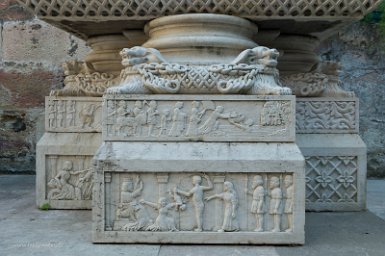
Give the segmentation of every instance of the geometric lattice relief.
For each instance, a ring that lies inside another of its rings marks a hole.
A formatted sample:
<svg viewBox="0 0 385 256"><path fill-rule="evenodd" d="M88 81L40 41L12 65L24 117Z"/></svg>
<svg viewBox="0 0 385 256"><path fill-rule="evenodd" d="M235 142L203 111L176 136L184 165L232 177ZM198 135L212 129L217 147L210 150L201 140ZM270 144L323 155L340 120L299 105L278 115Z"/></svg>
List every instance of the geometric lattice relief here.
<svg viewBox="0 0 385 256"><path fill-rule="evenodd" d="M329 157L312 156L310 157L305 157L306 161L306 203L353 203L357 202L357 179L358 169L356 156L333 156Z"/></svg>
<svg viewBox="0 0 385 256"><path fill-rule="evenodd" d="M94 18L102 17L110 19L121 20L128 18L145 19L168 15L188 13L219 13L251 18L256 17L274 17L291 16L295 18L315 16L322 17L334 17L338 16L351 17L363 16L382 0L289 0L215 0L123 0L68 0L64 1L42 0L19 0L17 1L26 6L32 11L40 17L49 17L52 19L59 19L83 17Z"/></svg>

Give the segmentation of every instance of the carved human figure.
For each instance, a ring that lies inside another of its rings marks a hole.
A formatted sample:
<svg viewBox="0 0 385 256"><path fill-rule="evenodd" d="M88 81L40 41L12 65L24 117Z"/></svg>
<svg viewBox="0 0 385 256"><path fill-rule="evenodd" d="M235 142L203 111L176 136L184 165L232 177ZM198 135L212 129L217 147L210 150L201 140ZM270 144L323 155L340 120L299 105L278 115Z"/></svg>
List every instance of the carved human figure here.
<svg viewBox="0 0 385 256"><path fill-rule="evenodd" d="M263 186L264 183L263 178L261 175L255 175L252 183L253 193L248 192L247 188L246 191L253 196L251 207L251 213L255 214L256 222L256 227L254 231L256 232L260 232L264 231L263 227L264 223L265 203L265 190Z"/></svg>
<svg viewBox="0 0 385 256"><path fill-rule="evenodd" d="M202 118L202 117L206 111L206 109L200 111L200 102L196 101L194 101L190 104L192 104L191 113L189 118L189 122L187 131L186 135L189 136L196 136L199 134L198 125L200 122Z"/></svg>
<svg viewBox="0 0 385 256"><path fill-rule="evenodd" d="M55 127L56 115L56 108L55 101L50 101L49 106L49 112L48 117L49 123L49 127L53 128Z"/></svg>
<svg viewBox="0 0 385 256"><path fill-rule="evenodd" d="M149 206L153 208L158 211L158 215L154 223L146 228L147 231L178 231L176 227L174 218L172 214L172 208L176 207L178 205L175 203L168 203L166 198L164 197L160 197L158 203L149 202L142 199L140 201L141 204L144 204Z"/></svg>
<svg viewBox="0 0 385 256"><path fill-rule="evenodd" d="M284 231L288 232L292 232L293 228L293 196L294 191L293 182L293 178L291 175L287 175L284 179L284 185L286 190L284 194L285 203L284 210L284 214L286 214L288 223L288 228Z"/></svg>
<svg viewBox="0 0 385 256"><path fill-rule="evenodd" d="M122 100L117 103L117 105L118 105L116 110L109 113L108 116L116 116L116 122L114 127L116 135L117 134L122 134L126 120L127 111L126 110L126 102Z"/></svg>
<svg viewBox="0 0 385 256"><path fill-rule="evenodd" d="M69 183L69 180L71 176L70 171L72 170L73 166L72 162L70 161L65 161L63 164L63 168L59 171L55 177L48 182L48 187L52 188L53 189L49 191L48 196L49 199L58 200L66 200L75 199L75 190L74 186Z"/></svg>
<svg viewBox="0 0 385 256"><path fill-rule="evenodd" d="M68 101L67 110L66 112L67 126L74 126L75 116L76 110L75 106L75 102L71 100L72 101Z"/></svg>
<svg viewBox="0 0 385 256"><path fill-rule="evenodd" d="M124 219L128 219L129 223L125 225L122 229L128 231L134 231L143 230L147 228L150 224L150 219L146 210L142 205L137 202L137 197L141 195L143 188L143 182L138 175L134 185L132 180L128 178L124 179L121 186L120 201L116 214L118 220L122 218Z"/></svg>
<svg viewBox="0 0 385 256"><path fill-rule="evenodd" d="M183 195L187 197L191 197L191 199L195 209L196 229L193 231L201 232L203 229L203 219L204 205L204 196L203 198L204 191L207 191L213 189L213 185L208 175L203 175L203 177L207 180L208 186L202 186L202 177L197 175L196 175L192 177L192 181L193 187L188 192L175 188L176 192Z"/></svg>
<svg viewBox="0 0 385 256"><path fill-rule="evenodd" d="M227 113L223 113L224 111L224 107L222 106L217 106L210 116L200 128L199 126L199 129L202 134L208 134L213 131L217 130L219 125L219 119L228 119L230 116L231 115Z"/></svg>
<svg viewBox="0 0 385 256"><path fill-rule="evenodd" d="M169 109L164 109L166 110L163 110L161 117L160 125L160 129L158 137L159 136L163 136L161 135L167 134L167 125L170 120L171 122L171 118L170 111Z"/></svg>
<svg viewBox="0 0 385 256"><path fill-rule="evenodd" d="M281 231L280 227L281 221L281 214L280 209L282 198L282 191L280 187L280 181L278 177L274 176L270 179L269 187L270 189L270 199L269 214L273 216L273 227L272 232L279 232Z"/></svg>
<svg viewBox="0 0 385 256"><path fill-rule="evenodd" d="M92 191L92 180L93 172L91 167L87 169L76 171L70 171L70 174L76 176L78 175L77 182L76 180L75 187L75 198L78 200L89 200L91 199Z"/></svg>
<svg viewBox="0 0 385 256"><path fill-rule="evenodd" d="M65 119L65 113L66 111L65 102L60 100L58 101L57 110L57 123L58 127L65 127L64 121Z"/></svg>
<svg viewBox="0 0 385 256"><path fill-rule="evenodd" d="M171 196L174 200L174 201L176 204L176 211L184 211L186 209L186 205L185 202L178 193L177 191L177 187L176 186L173 190L169 190L170 197Z"/></svg>
<svg viewBox="0 0 385 256"><path fill-rule="evenodd" d="M157 117L159 114L158 110L157 109L157 105L156 101L152 100L151 100L148 105L149 107L147 110L147 116L148 132L148 136L152 136L153 129L154 129L157 124Z"/></svg>
<svg viewBox="0 0 385 256"><path fill-rule="evenodd" d="M239 227L237 217L238 199L236 191L235 191L233 183L229 182L230 181L225 181L224 184L224 192L222 193L213 195L204 199L207 201L216 198L223 200L224 204L224 216L223 223L221 229L218 230L218 232L227 232L238 231Z"/></svg>
<svg viewBox="0 0 385 256"><path fill-rule="evenodd" d="M169 136L177 137L183 134L183 132L185 129L186 118L186 114L180 110L183 108L184 104L183 102L177 102L175 105L173 113L172 121L173 121L171 129L170 128Z"/></svg>
<svg viewBox="0 0 385 256"><path fill-rule="evenodd" d="M79 114L80 119L82 126L83 130L85 128L91 128L94 121L94 115L97 107L95 104L92 104L88 105L84 105Z"/></svg>
<svg viewBox="0 0 385 256"><path fill-rule="evenodd" d="M136 101L135 104L134 110L133 110L135 122L134 120L134 134L138 136L141 136L142 134L142 128L144 124L145 126L147 119L147 114L145 110L143 110L143 105L141 101Z"/></svg>

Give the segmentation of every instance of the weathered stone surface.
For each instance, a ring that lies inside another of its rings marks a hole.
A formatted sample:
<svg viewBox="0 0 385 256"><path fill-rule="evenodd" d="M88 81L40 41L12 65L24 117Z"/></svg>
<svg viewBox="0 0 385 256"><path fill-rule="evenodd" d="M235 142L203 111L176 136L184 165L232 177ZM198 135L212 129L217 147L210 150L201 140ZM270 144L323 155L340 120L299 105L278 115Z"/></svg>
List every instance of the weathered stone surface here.
<svg viewBox="0 0 385 256"><path fill-rule="evenodd" d="M105 142L95 155L96 175L93 198L93 242L135 243L256 244L304 244L304 160L298 148L294 143L202 143L170 142L166 143L148 142ZM261 197L249 195L258 187L264 191ZM261 181L257 181L253 189L252 183L258 174ZM259 220L261 225L256 224L259 213L265 217ZM147 216L147 206L154 208ZM188 192L193 186L200 191ZM258 203L262 203L264 207L259 208Z"/></svg>
<svg viewBox="0 0 385 256"><path fill-rule="evenodd" d="M385 177L385 151L384 147L385 141L384 131L385 127L385 107L384 103L385 93L384 85L385 77L385 56L384 52L385 46L385 42L375 25L361 23L354 24L336 36L325 42L319 50L322 58L341 62L342 70L341 75L342 87L347 90L354 91L360 101L360 135L368 148L368 176L375 177Z"/></svg>
<svg viewBox="0 0 385 256"><path fill-rule="evenodd" d="M27 10L19 4L18 4L16 0L3 0L0 4L0 20L5 21L24 20L28 20L33 18L34 16L31 12Z"/></svg>
<svg viewBox="0 0 385 256"><path fill-rule="evenodd" d="M0 103L0 105L3 109L9 106L24 108L33 107L44 107L44 97L49 94L50 90L53 88L60 88L62 83L62 76L60 72L54 72L44 69L39 69L32 72L21 72L15 69L12 71L8 71L0 70L0 91L2 92L1 97L5 100Z"/></svg>
<svg viewBox="0 0 385 256"><path fill-rule="evenodd" d="M4 109L0 109L0 173L35 173L35 145L42 135L44 129L41 125L44 119L43 110L42 108L34 108L27 110L23 109L8 108Z"/></svg>
<svg viewBox="0 0 385 256"><path fill-rule="evenodd" d="M44 131L44 96L49 94L50 90L62 88L63 84L63 72L60 67L64 59L83 58L88 49L82 41L61 31L33 18L33 16L22 8L13 0L5 0L0 3L0 110L0 173L35 173L35 153L36 143Z"/></svg>
<svg viewBox="0 0 385 256"><path fill-rule="evenodd" d="M30 21L20 22L5 22L2 26L2 33L3 39L2 48L4 65L15 63L26 63L33 62L38 63L47 68L59 67L64 62L62 61L74 57L83 57L89 50L82 41L58 29L48 25L47 23L35 19Z"/></svg>

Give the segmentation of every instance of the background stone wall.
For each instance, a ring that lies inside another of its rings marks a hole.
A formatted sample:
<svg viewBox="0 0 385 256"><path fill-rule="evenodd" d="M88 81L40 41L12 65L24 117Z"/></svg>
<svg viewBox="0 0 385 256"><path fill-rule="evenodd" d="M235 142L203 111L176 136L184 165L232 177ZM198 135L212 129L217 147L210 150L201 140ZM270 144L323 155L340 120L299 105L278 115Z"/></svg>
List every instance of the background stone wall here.
<svg viewBox="0 0 385 256"><path fill-rule="evenodd" d="M321 57L326 60L333 60L341 62L343 71L341 75L342 85L343 88L354 92L360 98L360 135L368 147L368 176L373 177L385 177L385 32L379 23L361 21L354 24L322 44L319 50Z"/></svg>
<svg viewBox="0 0 385 256"><path fill-rule="evenodd" d="M50 90L62 86L63 75L61 67L62 60L77 59L82 59L89 49L85 46L83 42L64 32L34 18L30 13L26 12L12 0L0 0L0 173L35 173L35 151L36 143L44 131L44 96L49 95Z"/></svg>
<svg viewBox="0 0 385 256"><path fill-rule="evenodd" d="M44 96L48 95L50 90L61 87L63 76L61 64L64 60L77 59L82 59L89 50L83 42L66 33L35 19L31 14L26 12L12 0L0 0L0 151L0 173L34 173L35 167L35 144L44 132ZM342 78L344 88L355 92L360 97L360 133L368 148L368 172L371 177L385 177L385 45L385 32L374 22L359 22L351 26L326 42L319 48L319 52L323 59L341 61L343 69Z"/></svg>

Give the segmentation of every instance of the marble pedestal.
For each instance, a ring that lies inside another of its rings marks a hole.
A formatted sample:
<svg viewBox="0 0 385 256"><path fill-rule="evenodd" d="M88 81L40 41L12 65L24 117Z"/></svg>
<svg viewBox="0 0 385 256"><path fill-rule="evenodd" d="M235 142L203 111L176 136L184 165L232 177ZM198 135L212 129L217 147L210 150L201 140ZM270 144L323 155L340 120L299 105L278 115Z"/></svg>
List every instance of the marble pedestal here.
<svg viewBox="0 0 385 256"><path fill-rule="evenodd" d="M36 202L38 207L54 209L91 209L93 171L91 163L92 158L102 142L101 135L101 98L73 97L46 97L46 132L37 144L36 171Z"/></svg>
<svg viewBox="0 0 385 256"><path fill-rule="evenodd" d="M358 98L297 98L296 121L297 134L296 141L302 152L305 157L306 163L306 210L311 211L357 211L366 209L366 146L358 134Z"/></svg>
<svg viewBox="0 0 385 256"><path fill-rule="evenodd" d="M94 160L96 172L93 197L93 242L98 243L150 243L199 244L304 244L304 232L305 192L304 159L294 140L294 110L295 102L293 96L244 96L240 95L224 96L190 95L134 95L120 96L106 95L104 99L103 144L96 154Z"/></svg>

